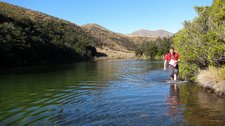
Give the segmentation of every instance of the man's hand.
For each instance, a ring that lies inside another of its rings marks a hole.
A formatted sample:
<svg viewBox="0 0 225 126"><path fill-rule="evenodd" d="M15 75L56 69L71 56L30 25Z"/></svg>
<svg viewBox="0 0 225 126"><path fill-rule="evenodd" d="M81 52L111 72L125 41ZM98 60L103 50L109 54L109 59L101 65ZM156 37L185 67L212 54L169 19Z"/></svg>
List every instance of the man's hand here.
<svg viewBox="0 0 225 126"><path fill-rule="evenodd" d="M166 67L164 67L164 70L166 70Z"/></svg>

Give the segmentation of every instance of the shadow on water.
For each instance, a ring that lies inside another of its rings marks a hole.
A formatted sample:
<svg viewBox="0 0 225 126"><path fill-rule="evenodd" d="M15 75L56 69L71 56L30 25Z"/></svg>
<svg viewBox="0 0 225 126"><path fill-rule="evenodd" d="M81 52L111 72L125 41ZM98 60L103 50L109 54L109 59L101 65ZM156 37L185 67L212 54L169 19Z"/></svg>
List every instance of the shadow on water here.
<svg viewBox="0 0 225 126"><path fill-rule="evenodd" d="M108 60L110 61L86 62L73 64L36 67L30 67L9 69L1 72L0 77L0 125L209 125L221 125L225 123L223 119L225 111L224 107L225 103L224 99L221 99L204 92L192 84L168 84L164 81L168 79L168 71L162 71L163 62L159 61L125 60Z"/></svg>

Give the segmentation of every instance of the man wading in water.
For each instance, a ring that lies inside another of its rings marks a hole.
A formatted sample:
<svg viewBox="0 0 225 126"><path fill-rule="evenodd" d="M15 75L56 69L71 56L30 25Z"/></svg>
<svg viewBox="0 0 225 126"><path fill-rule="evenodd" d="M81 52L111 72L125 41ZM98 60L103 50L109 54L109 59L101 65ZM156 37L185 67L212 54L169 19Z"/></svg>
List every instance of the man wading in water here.
<svg viewBox="0 0 225 126"><path fill-rule="evenodd" d="M179 62L179 54L175 52L174 53L174 49L172 46L169 50L169 53L165 56L164 61L165 59L164 64L164 70L166 70L167 60L169 63L169 70L170 78L171 80L175 80L176 82L179 71L178 60Z"/></svg>

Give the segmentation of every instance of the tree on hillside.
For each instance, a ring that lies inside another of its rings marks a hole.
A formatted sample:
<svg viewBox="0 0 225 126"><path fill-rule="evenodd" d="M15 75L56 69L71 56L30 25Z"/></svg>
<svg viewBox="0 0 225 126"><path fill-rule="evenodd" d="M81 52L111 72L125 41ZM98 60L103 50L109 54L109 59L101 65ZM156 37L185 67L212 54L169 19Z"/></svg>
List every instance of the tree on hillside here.
<svg viewBox="0 0 225 126"><path fill-rule="evenodd" d="M168 51L168 50L173 43L172 40L172 38L158 38L158 40L157 38L155 42L157 47L157 53L158 51L157 55L160 56L165 55Z"/></svg>
<svg viewBox="0 0 225 126"><path fill-rule="evenodd" d="M144 52L145 56L149 57L150 59L154 59L156 55L158 52L156 44L153 42L147 42L149 43L144 43L144 47L145 51Z"/></svg>
<svg viewBox="0 0 225 126"><path fill-rule="evenodd" d="M172 38L157 38L157 39L152 41L146 42L140 45L135 48L135 52L136 56L140 56L145 55L145 56L151 58L149 59L153 59L157 56L161 56L165 55L168 51L169 47L171 46L173 42L172 43Z"/></svg>

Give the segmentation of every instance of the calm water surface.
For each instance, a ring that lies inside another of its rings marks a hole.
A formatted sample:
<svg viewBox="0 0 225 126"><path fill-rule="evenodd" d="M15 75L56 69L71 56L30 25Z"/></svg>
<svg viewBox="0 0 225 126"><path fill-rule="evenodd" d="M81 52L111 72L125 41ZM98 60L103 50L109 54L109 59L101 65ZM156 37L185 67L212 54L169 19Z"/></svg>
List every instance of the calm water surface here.
<svg viewBox="0 0 225 126"><path fill-rule="evenodd" d="M203 91L190 83L183 83L175 85L164 83L168 78L168 71L162 71L163 63L159 61L123 60L114 60L110 61L86 62L67 65L59 65L39 67L17 68L13 69L1 70L0 75L0 126L9 125L21 126L26 125L64 125L89 126L96 125L137 126L165 125L170 126L178 125L197 126L214 125L216 126L225 124L225 100Z"/></svg>

